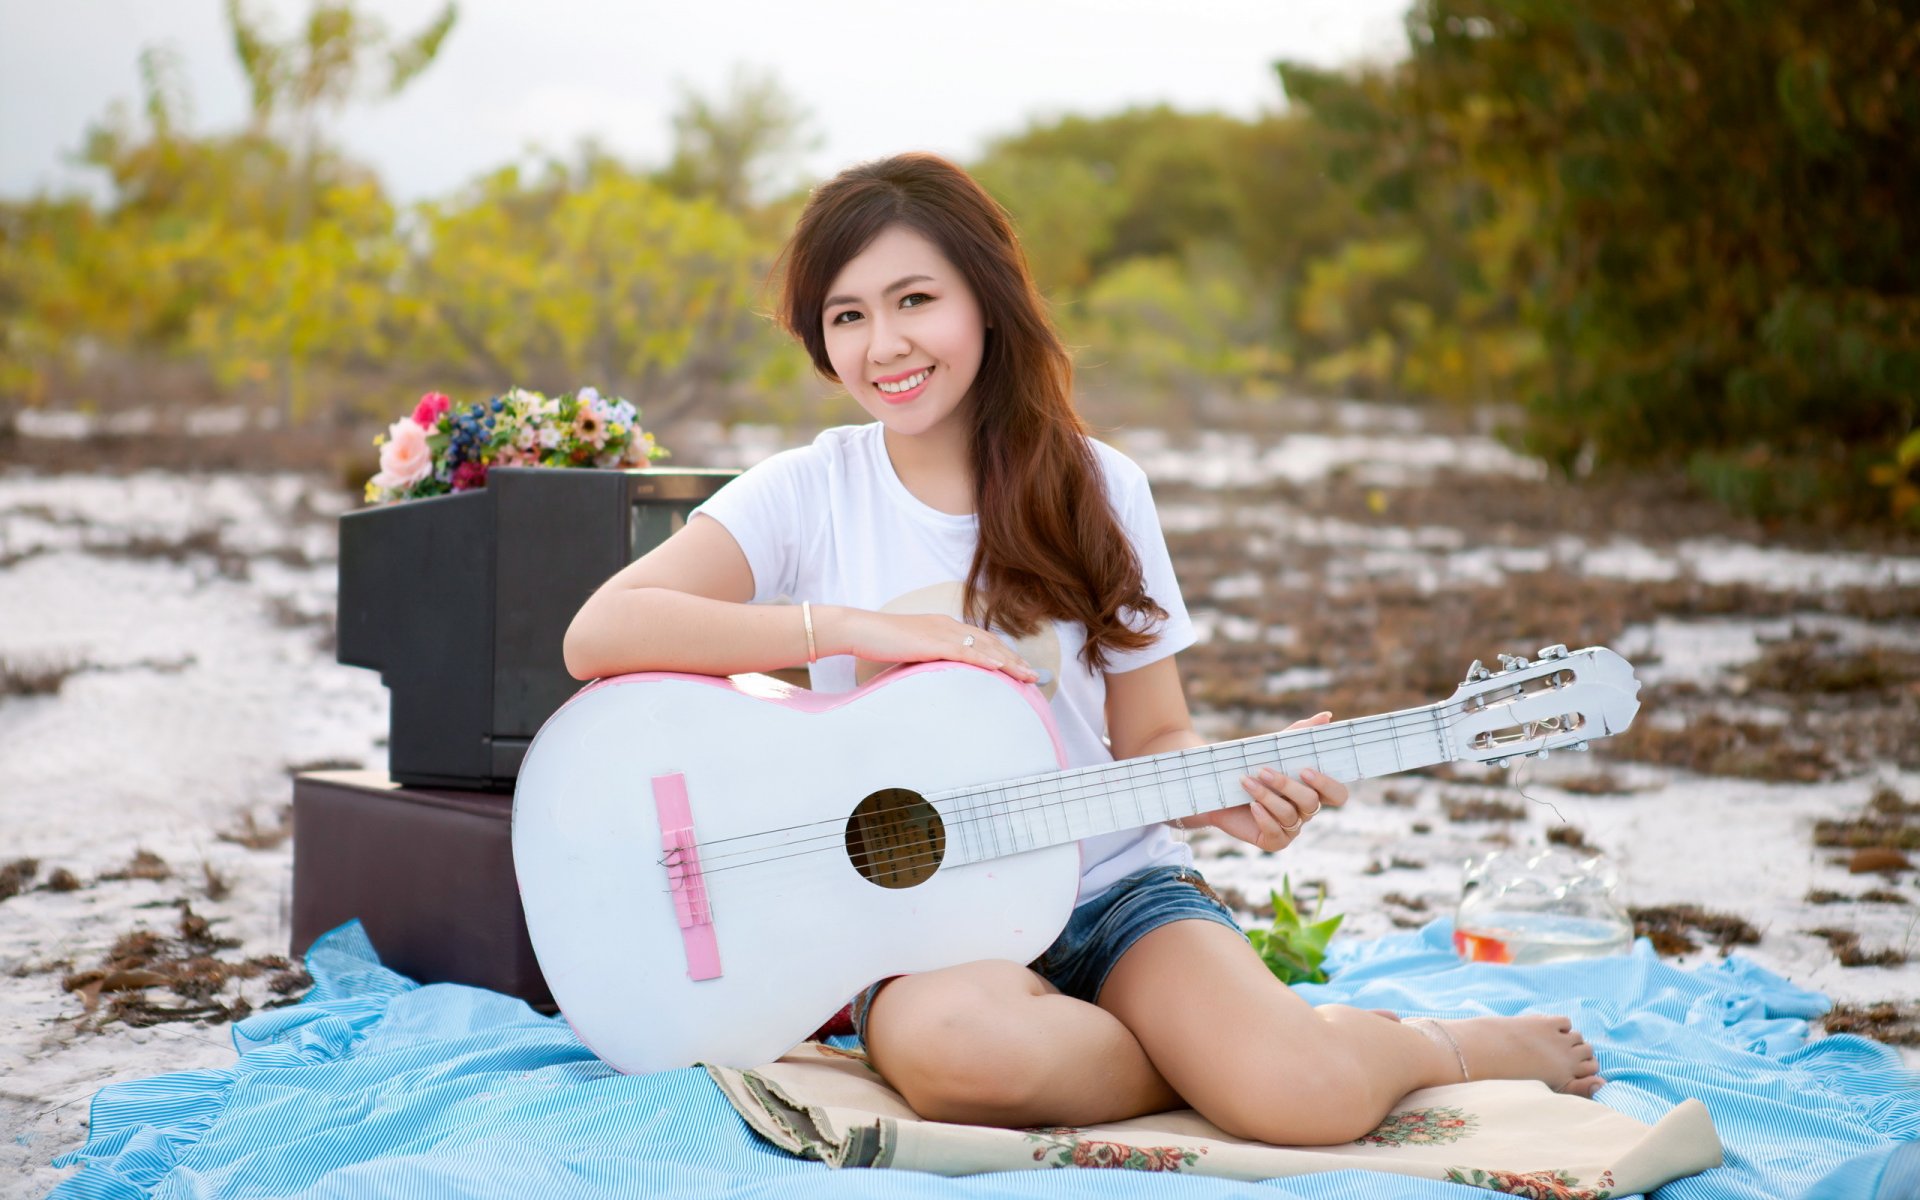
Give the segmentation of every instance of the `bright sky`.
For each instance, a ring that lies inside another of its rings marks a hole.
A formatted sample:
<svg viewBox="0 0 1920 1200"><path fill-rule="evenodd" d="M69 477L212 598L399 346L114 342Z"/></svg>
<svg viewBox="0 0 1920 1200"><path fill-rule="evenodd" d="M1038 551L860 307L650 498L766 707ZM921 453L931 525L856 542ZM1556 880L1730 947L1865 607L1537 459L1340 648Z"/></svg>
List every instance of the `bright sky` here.
<svg viewBox="0 0 1920 1200"><path fill-rule="evenodd" d="M715 96L740 65L771 72L810 114L821 144L804 165L816 176L861 159L918 147L966 159L994 135L1018 131L1032 119L1068 112L1100 114L1157 102L1250 116L1281 103L1273 62L1286 57L1328 65L1397 55L1406 0L895 0L677 0L463 0L459 22L434 65L397 100L350 109L335 131L355 156L373 165L400 201L446 194L476 175L543 147L564 153L589 134L623 157L660 163L671 141L668 120L682 85ZM144 46L170 44L183 59L195 131L233 128L246 117L246 97L218 0L0 0L0 196L98 186L94 174L67 165L91 122L117 98L138 105L138 60ZM436 0L362 0L397 32L417 31L437 9ZM307 8L305 0L250 0L285 36Z"/></svg>

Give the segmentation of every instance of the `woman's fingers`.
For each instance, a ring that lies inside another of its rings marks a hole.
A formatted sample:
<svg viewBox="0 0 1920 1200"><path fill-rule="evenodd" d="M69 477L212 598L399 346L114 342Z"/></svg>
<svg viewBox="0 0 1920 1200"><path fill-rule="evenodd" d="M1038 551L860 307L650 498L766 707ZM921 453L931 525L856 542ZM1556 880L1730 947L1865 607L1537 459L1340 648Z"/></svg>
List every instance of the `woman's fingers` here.
<svg viewBox="0 0 1920 1200"><path fill-rule="evenodd" d="M958 652L950 657L1006 673L1025 682L1037 678L1037 672L1015 651L998 637L980 628L955 622L957 629Z"/></svg>
<svg viewBox="0 0 1920 1200"><path fill-rule="evenodd" d="M1349 798L1350 793L1346 784L1312 768L1305 768L1300 773L1301 779L1314 790L1320 803L1338 808L1343 806Z"/></svg>
<svg viewBox="0 0 1920 1200"><path fill-rule="evenodd" d="M1290 833L1270 810L1267 799L1262 796L1266 789L1254 782L1247 789L1254 797L1254 802L1245 807L1256 825L1257 837L1248 840L1263 852L1273 852L1285 847L1299 830L1297 825Z"/></svg>
<svg viewBox="0 0 1920 1200"><path fill-rule="evenodd" d="M1318 813L1324 802L1317 791L1301 780L1286 776L1273 767L1260 768L1257 776L1263 785L1285 807L1275 807L1274 814L1284 826L1296 826Z"/></svg>
<svg viewBox="0 0 1920 1200"><path fill-rule="evenodd" d="M1244 807L1248 815L1245 822L1220 823L1219 827L1269 853L1281 849L1298 837L1305 824L1329 804L1337 807L1347 800L1347 790L1343 784L1317 772L1301 772L1316 777L1319 784L1309 784L1305 779L1289 777L1274 768L1262 768L1254 774L1242 778L1242 785L1252 801Z"/></svg>

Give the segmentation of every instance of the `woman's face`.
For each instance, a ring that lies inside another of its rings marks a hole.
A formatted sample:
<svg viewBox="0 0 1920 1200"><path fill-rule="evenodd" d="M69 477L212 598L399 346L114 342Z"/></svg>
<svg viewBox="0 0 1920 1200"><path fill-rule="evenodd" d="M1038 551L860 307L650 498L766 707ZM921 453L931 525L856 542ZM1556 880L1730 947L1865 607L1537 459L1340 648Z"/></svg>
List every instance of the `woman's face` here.
<svg viewBox="0 0 1920 1200"><path fill-rule="evenodd" d="M841 269L830 284L822 318L827 354L836 374L866 412L896 434L916 436L944 426L961 414L982 360L986 324L980 305L958 269L927 238L903 226L891 226Z"/></svg>

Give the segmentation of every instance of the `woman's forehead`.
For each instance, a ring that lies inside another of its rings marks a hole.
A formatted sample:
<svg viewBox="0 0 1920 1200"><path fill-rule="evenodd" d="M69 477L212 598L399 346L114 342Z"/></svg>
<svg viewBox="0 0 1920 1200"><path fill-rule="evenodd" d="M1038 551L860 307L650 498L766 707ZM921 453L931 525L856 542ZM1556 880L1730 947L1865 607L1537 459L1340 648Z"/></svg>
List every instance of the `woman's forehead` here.
<svg viewBox="0 0 1920 1200"><path fill-rule="evenodd" d="M829 286L827 304L870 299L902 285L918 282L946 282L957 272L953 265L930 239L905 225L893 225L884 230L840 269Z"/></svg>

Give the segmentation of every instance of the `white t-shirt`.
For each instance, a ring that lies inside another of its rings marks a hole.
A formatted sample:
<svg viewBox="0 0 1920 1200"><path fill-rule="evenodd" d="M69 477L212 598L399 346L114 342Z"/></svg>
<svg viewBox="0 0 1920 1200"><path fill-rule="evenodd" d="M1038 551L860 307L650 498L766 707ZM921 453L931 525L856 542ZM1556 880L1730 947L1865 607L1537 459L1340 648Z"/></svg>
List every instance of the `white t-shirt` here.
<svg viewBox="0 0 1920 1200"><path fill-rule="evenodd" d="M941 613L961 619L963 588L978 536L975 516L942 513L914 497L900 481L885 449L882 425L875 423L826 429L809 445L777 454L753 467L694 510L718 520L738 542L754 575L754 603L807 601L895 613ZM1145 592L1169 613L1152 644L1135 652L1109 654L1107 672L1118 674L1145 666L1194 644L1195 635L1177 584L1144 471L1118 451L1092 440L1109 500L1141 563ZM1105 739L1105 674L1090 672L1078 656L1086 635L1080 623L1051 619L1028 638L1008 639L1028 662L1053 676L1044 688L1072 767L1114 761ZM1191 852L1162 824L1083 839L1079 903L1085 903L1130 873L1160 864L1192 866ZM812 687L823 692L847 691L857 686L853 656L824 657L810 667Z"/></svg>

